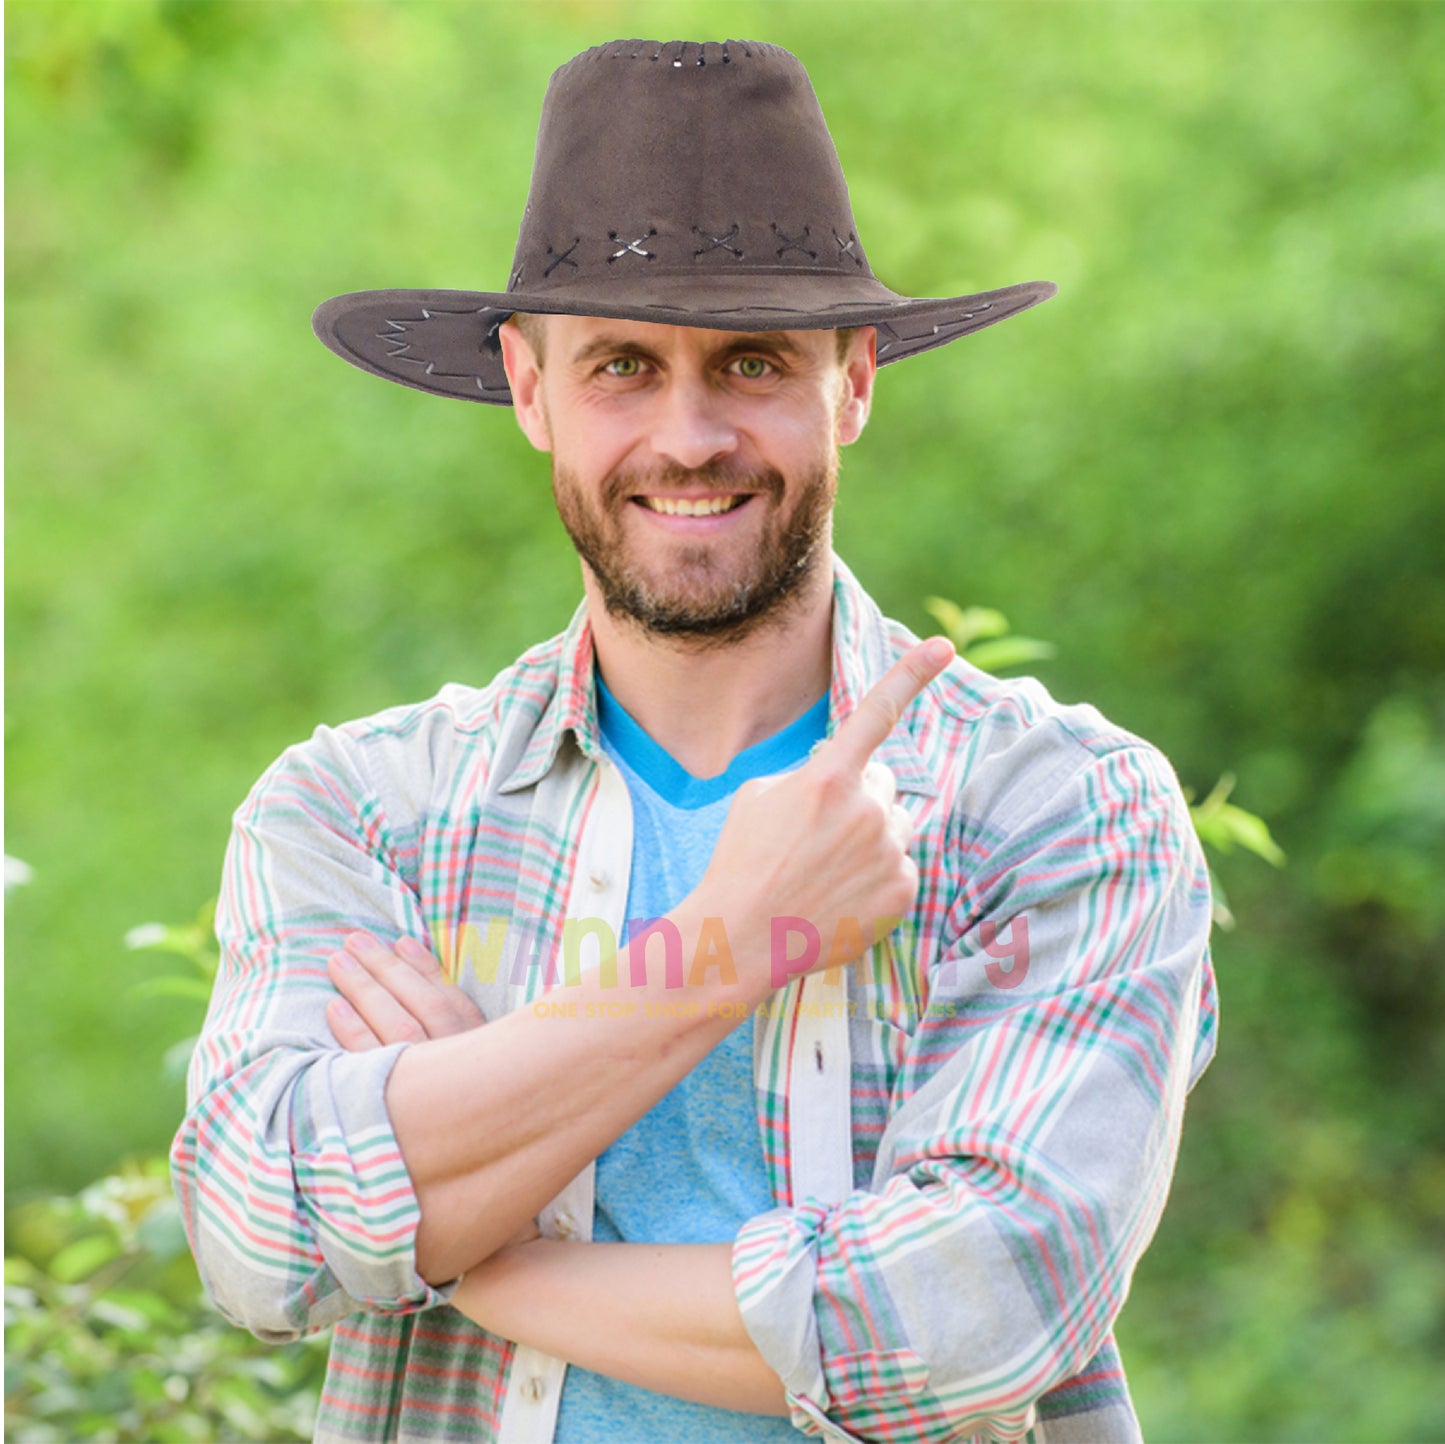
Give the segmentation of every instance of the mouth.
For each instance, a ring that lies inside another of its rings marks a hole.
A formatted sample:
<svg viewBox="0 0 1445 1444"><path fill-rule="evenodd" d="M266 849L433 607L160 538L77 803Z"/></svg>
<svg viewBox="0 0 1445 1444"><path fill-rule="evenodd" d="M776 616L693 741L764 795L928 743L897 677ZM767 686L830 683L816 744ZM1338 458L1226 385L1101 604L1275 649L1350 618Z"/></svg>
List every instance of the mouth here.
<svg viewBox="0 0 1445 1444"><path fill-rule="evenodd" d="M734 493L708 496L677 496L645 495L635 496L630 499L645 509L660 515L687 517L709 517L723 515L739 509L751 499L752 493Z"/></svg>

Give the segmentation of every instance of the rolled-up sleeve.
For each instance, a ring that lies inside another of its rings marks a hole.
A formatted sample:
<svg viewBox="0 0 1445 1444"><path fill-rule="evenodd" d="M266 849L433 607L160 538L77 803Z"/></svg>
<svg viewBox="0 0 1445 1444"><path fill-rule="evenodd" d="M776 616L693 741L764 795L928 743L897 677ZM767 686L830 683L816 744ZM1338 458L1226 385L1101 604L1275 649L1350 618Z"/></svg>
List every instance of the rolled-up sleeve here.
<svg viewBox="0 0 1445 1444"><path fill-rule="evenodd" d="M353 739L323 727L309 743L290 750L263 776L235 816L216 916L221 958L212 1004L190 1068L187 1113L171 1149L172 1174L192 1248L208 1293L228 1318L275 1342L325 1327L357 1309L406 1313L444 1300L451 1290L431 1288L416 1272L414 1246L420 1211L383 1098L400 1045L354 1054L339 1049L325 1020L325 1007L335 995L325 964L349 932L363 927L385 940L424 935L415 893L399 873L378 800L366 781Z"/></svg>
<svg viewBox="0 0 1445 1444"><path fill-rule="evenodd" d="M851 1440L1018 1440L1035 1426L1040 1397L1080 1372L1107 1344L1135 1266L1158 1225L1171 1181L1186 1094L1213 1054L1216 1012L1208 949L1210 906L1207 872L1177 780L1160 753L1135 741L1097 753L1050 782L1026 812L971 853L927 977L926 1005L902 1052L872 1184L831 1206L811 1201L750 1220L733 1246L734 1284L749 1334L787 1387L795 1425L810 1435Z"/></svg>

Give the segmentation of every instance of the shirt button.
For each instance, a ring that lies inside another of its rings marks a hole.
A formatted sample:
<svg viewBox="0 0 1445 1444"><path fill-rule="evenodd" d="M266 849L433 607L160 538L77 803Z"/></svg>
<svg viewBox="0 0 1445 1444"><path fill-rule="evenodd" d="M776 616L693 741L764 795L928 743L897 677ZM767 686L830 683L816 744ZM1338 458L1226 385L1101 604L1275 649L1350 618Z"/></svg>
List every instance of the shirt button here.
<svg viewBox="0 0 1445 1444"><path fill-rule="evenodd" d="M592 870L588 877L593 890L600 892L604 890L610 882L610 875L606 869L600 867Z"/></svg>
<svg viewBox="0 0 1445 1444"><path fill-rule="evenodd" d="M555 1231L561 1239L572 1239L577 1231L571 1214L564 1212L560 1212L555 1215L554 1222Z"/></svg>
<svg viewBox="0 0 1445 1444"><path fill-rule="evenodd" d="M526 1380L522 1388L522 1394L530 1402L540 1402L546 1395L546 1382L541 1376L534 1376Z"/></svg>

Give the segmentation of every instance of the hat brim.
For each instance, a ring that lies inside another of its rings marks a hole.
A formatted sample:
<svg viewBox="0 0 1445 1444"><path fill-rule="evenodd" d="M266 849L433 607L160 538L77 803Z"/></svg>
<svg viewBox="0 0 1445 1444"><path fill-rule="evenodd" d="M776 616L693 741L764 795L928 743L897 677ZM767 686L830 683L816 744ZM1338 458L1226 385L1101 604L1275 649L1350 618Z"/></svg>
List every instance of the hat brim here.
<svg viewBox="0 0 1445 1444"><path fill-rule="evenodd" d="M512 404L496 331L513 313L572 314L734 331L834 329L873 325L878 331L877 360L882 365L940 346L1017 314L1057 294L1051 282L1028 282L977 294L947 298L908 298L892 292L871 277L801 276L795 272L768 276L754 272L710 279L701 305L696 274L649 274L645 300L600 300L589 294L557 287L543 294L404 289L365 291L341 295L324 302L313 315L313 329L323 344L354 366L390 381L442 396L501 405ZM778 291L789 304L777 304Z"/></svg>

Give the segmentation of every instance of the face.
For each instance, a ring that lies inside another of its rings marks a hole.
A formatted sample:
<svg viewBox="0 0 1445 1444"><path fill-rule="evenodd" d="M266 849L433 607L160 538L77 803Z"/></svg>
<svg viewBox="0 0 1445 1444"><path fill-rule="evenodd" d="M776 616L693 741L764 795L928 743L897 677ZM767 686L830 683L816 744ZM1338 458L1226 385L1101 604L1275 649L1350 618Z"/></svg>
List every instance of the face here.
<svg viewBox="0 0 1445 1444"><path fill-rule="evenodd" d="M612 616L649 632L711 645L736 641L766 622L783 620L790 605L827 574L839 446L856 439L866 419L874 368L871 331L860 332L841 363L834 332L737 333L582 317L546 317L541 335L543 364L513 326L502 327L503 346L519 422L534 444L552 455L554 492L560 515L582 559L590 584Z"/></svg>

